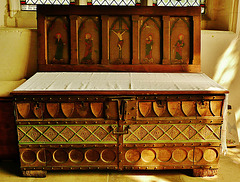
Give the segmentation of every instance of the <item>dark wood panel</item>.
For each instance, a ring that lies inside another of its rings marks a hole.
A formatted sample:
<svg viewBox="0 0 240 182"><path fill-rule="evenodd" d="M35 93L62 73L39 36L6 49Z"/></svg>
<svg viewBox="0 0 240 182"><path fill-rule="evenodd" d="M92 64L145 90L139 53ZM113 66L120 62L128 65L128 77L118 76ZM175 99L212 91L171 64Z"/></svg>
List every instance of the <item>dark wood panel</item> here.
<svg viewBox="0 0 240 182"><path fill-rule="evenodd" d="M17 136L16 127L14 119L14 112L13 107L12 98L0 98L0 136L1 134L0 141L0 159L14 159L18 158Z"/></svg>

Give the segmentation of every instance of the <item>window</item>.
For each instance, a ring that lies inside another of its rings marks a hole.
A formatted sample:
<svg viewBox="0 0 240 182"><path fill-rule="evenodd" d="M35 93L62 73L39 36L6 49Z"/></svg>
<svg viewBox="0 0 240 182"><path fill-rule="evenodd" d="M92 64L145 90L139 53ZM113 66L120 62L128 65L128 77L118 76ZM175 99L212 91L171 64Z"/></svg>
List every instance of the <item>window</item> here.
<svg viewBox="0 0 240 182"><path fill-rule="evenodd" d="M167 6L178 7L195 6L201 6L201 13L204 14L205 14L205 0L153 0L153 5L156 6L154 5L161 6Z"/></svg>
<svg viewBox="0 0 240 182"><path fill-rule="evenodd" d="M178 7L193 6L200 6L200 0L158 0L157 3L158 6L171 6Z"/></svg>
<svg viewBox="0 0 240 182"><path fill-rule="evenodd" d="M21 10L30 10L35 11L37 6L37 4L55 5L66 5L75 4L75 0L22 0L20 1L21 3Z"/></svg>
<svg viewBox="0 0 240 182"><path fill-rule="evenodd" d="M93 0L87 3L90 5L101 5L116 6L134 6L139 4L139 6L141 1L139 0L139 3L137 0L137 2L134 0Z"/></svg>

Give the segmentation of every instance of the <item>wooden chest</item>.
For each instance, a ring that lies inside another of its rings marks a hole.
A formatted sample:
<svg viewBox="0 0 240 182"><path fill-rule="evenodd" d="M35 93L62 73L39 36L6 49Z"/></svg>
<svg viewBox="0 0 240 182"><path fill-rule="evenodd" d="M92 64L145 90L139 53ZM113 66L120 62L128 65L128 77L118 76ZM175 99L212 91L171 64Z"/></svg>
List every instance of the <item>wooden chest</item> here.
<svg viewBox="0 0 240 182"><path fill-rule="evenodd" d="M221 136L221 128L223 121L223 108L225 96L228 91L206 76L201 73L200 50L200 7L175 8L149 7L88 7L74 6L66 7L38 6L38 72L26 82L13 92L20 154L21 168L24 176L45 176L47 170L79 170L86 169L141 170L192 169L195 176L210 176L216 174L220 152Z"/></svg>
<svg viewBox="0 0 240 182"><path fill-rule="evenodd" d="M16 120L17 124L21 167L25 176L32 175L45 175L47 170L109 169L120 170L194 169L194 175L214 175L217 169L220 152L223 105L226 91L204 75L191 73L186 74L188 78L194 75L195 79L184 84L184 88L179 88L183 83L181 79L177 81L183 74L166 74L173 79L166 84L174 83L177 88L172 88L164 91L166 81L157 79L143 91L134 78L146 77L148 81L152 75L162 78L167 75L158 73L148 76L143 73L134 74L108 73L102 73L106 79L99 84L79 90L72 90L71 86L78 88L79 84L72 85L73 81L66 84L63 78L68 78L79 75L87 81L86 73L50 73L38 73L14 91ZM126 84L119 84L113 79L116 75L125 78L128 74L132 79ZM108 86L105 91L101 87L110 83L107 79L111 78L112 85ZM90 77L102 77L97 73L92 73ZM203 86L212 87L211 91L206 91ZM124 85L130 85L130 89L125 89ZM109 89L116 84L120 85L113 89ZM116 89L122 86L122 91ZM47 82L41 81L49 78ZM87 85L94 82L88 81ZM154 90L155 86L159 90Z"/></svg>

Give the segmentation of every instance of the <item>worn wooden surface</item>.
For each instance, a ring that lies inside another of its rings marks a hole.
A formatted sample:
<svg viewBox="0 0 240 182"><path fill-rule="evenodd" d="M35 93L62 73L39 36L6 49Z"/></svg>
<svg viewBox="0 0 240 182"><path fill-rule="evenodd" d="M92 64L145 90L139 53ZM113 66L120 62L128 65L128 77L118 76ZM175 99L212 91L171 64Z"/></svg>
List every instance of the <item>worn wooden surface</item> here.
<svg viewBox="0 0 240 182"><path fill-rule="evenodd" d="M162 95L156 96L88 96L82 97L70 96L40 96L28 97L15 96L15 108L20 154L21 168L24 172L25 176L38 176L38 171L36 174L28 171L37 170L62 170L97 169L132 170L197 169L218 169L218 164L221 138L222 110L224 95L182 95L177 96L171 95L166 96ZM205 171L202 176L210 174ZM194 175L199 175L195 170Z"/></svg>

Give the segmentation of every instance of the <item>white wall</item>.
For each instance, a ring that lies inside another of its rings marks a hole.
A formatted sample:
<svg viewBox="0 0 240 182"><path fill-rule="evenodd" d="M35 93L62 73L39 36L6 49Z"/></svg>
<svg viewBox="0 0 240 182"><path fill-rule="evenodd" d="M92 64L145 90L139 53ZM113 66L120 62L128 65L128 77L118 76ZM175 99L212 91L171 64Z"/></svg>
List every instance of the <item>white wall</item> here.
<svg viewBox="0 0 240 182"><path fill-rule="evenodd" d="M229 120L231 125L237 125L238 129L238 136L240 136L240 93L239 95L240 87L240 41L236 33L231 32L227 31L202 31L201 51L202 71L212 78L220 84L229 90L230 94L229 95L229 104L232 105L232 112L236 117L236 121L232 120Z"/></svg>

